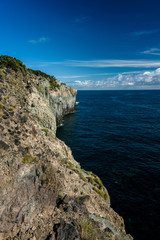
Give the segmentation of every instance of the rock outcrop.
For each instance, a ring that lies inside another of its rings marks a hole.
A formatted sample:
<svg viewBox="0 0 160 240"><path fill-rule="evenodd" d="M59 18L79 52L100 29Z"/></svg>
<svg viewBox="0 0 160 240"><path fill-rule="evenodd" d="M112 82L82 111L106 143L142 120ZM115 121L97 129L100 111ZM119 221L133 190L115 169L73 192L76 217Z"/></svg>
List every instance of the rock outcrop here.
<svg viewBox="0 0 160 240"><path fill-rule="evenodd" d="M39 71L28 70L20 61L6 56L0 56L0 165L0 239L45 240L70 240L123 239L127 240L133 238L126 234L123 220L110 206L109 194L99 178L91 172L84 171L73 157L71 151L63 142L56 138L56 131L57 125L61 124L63 115L74 111L76 95L76 90L69 87L50 76Z"/></svg>

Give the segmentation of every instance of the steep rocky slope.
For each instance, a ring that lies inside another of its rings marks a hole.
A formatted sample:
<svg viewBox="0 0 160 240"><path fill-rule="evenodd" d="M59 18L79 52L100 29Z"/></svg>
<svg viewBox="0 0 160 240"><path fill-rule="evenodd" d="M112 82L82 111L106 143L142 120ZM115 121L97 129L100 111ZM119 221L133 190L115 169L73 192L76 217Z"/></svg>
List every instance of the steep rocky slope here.
<svg viewBox="0 0 160 240"><path fill-rule="evenodd" d="M80 165L73 158L71 151L63 142L56 138L56 127L61 123L63 115L74 111L76 94L76 90L71 88L51 77L38 71L29 70L18 60L4 56L0 56L0 239L45 240L71 240L75 239L80 240L117 239L132 239L131 235L126 235L123 220L110 206L110 201L108 193L101 181L97 176L80 168Z"/></svg>

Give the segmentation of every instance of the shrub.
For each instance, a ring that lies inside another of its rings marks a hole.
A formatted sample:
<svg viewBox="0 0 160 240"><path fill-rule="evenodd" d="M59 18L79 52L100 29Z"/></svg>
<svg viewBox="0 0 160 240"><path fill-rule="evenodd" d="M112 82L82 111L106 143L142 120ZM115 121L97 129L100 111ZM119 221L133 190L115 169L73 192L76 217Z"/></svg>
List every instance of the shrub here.
<svg viewBox="0 0 160 240"><path fill-rule="evenodd" d="M92 240L96 239L96 233L95 228L92 223L88 218L83 217L78 223L77 225L77 229L80 233L81 239L84 240L88 240L91 239L89 240L93 239Z"/></svg>
<svg viewBox="0 0 160 240"><path fill-rule="evenodd" d="M59 84L57 83L57 79L53 76L51 76L39 70L28 69L29 71L37 76L38 76L48 79L50 84L50 89L52 90L56 90L60 88Z"/></svg>
<svg viewBox="0 0 160 240"><path fill-rule="evenodd" d="M19 70L23 73L24 76L26 74L26 70L27 70L25 65L19 60L15 58L5 55L1 55L0 58L0 66L10 68L16 72Z"/></svg>
<svg viewBox="0 0 160 240"><path fill-rule="evenodd" d="M77 229L80 234L81 240L104 240L110 239L111 235L105 233L100 230L100 229L95 222L94 222L86 216L85 218L85 216L81 218L77 223Z"/></svg>

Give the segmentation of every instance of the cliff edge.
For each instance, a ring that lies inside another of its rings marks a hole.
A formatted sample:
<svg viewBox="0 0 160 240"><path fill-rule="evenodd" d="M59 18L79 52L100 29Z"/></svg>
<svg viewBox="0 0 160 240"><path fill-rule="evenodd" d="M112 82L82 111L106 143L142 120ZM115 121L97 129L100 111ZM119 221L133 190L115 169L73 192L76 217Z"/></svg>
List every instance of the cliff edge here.
<svg viewBox="0 0 160 240"><path fill-rule="evenodd" d="M126 240L133 239L131 236L126 234L123 220L110 206L110 200L107 190L103 185L99 177L92 173L81 169L79 163L75 161L69 148L61 141L56 136L56 127L61 124L63 115L74 111L77 91L60 82L56 79L42 72L29 69L28 70L22 62L14 58L6 56L0 56L0 239L11 240L11 239L32 240L92 240L105 239Z"/></svg>

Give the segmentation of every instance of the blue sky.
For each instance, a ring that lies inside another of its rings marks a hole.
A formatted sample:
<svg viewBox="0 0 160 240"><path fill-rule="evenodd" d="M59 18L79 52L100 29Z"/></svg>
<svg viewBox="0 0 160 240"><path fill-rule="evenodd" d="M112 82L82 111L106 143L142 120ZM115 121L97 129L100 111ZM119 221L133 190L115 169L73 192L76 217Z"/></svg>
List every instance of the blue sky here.
<svg viewBox="0 0 160 240"><path fill-rule="evenodd" d="M54 76L73 87L80 89L160 89L160 13L159 15L160 3L158 0L136 0L132 1L108 0L58 0L41 0L37 1L23 0L6 0L0 2L1 11L0 18L1 25L0 48L0 54L9 55L17 58L23 61L28 68L38 69Z"/></svg>

